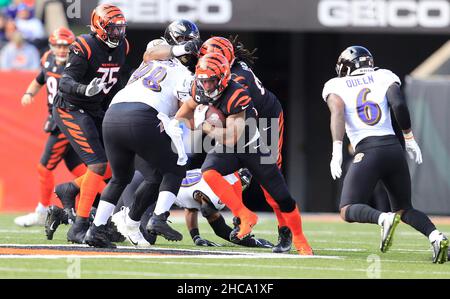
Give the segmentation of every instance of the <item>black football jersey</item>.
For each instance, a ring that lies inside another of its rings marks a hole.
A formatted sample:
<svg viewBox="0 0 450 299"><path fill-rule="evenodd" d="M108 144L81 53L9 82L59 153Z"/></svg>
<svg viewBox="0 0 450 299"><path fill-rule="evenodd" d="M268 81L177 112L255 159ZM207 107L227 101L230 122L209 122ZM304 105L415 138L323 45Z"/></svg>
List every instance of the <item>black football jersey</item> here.
<svg viewBox="0 0 450 299"><path fill-rule="evenodd" d="M109 48L107 45L92 34L84 34L79 36L70 48L69 59L66 67L62 76L69 75L76 83L87 85L95 78L101 78L103 82L107 83L104 89L97 95L90 97L73 93L65 92L60 89L57 98L58 101L68 101L69 103L81 108L94 110L101 109L103 102L111 99L119 89L120 73L121 69L125 62L129 49L129 42L125 39L117 48Z"/></svg>
<svg viewBox="0 0 450 299"><path fill-rule="evenodd" d="M251 69L245 63L241 61L236 61L233 65L231 69L232 76L232 80L239 83L247 89L251 97L260 118L275 118L279 115L273 113L279 113L278 104L278 100L276 96L271 92L265 88L260 81L255 75Z"/></svg>
<svg viewBox="0 0 450 299"><path fill-rule="evenodd" d="M223 113L225 117L245 111L245 119L247 123L244 135L239 141L237 145L243 146L248 144L250 140L256 141L255 136L258 130L258 113L254 106L251 96L244 86L232 80L230 80L227 87L213 105ZM195 101L200 104L206 104L202 97L198 95L198 91L194 98ZM191 93L195 93L195 89Z"/></svg>
<svg viewBox="0 0 450 299"><path fill-rule="evenodd" d="M42 56L41 61L41 68L36 80L40 85L46 85L47 93L47 103L50 115L52 109L53 103L58 91L59 82L63 71L65 67L65 64L57 65L55 55L49 50Z"/></svg>

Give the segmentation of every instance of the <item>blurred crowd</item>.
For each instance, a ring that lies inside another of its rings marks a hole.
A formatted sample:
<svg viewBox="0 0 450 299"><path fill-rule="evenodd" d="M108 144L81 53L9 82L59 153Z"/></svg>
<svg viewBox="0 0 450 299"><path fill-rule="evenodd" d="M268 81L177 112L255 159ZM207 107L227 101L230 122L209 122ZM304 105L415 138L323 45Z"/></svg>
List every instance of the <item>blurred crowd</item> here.
<svg viewBox="0 0 450 299"><path fill-rule="evenodd" d="M40 63L40 57L47 47L47 35L42 21L35 17L35 0L0 0L0 70L35 70L39 69Z"/></svg>

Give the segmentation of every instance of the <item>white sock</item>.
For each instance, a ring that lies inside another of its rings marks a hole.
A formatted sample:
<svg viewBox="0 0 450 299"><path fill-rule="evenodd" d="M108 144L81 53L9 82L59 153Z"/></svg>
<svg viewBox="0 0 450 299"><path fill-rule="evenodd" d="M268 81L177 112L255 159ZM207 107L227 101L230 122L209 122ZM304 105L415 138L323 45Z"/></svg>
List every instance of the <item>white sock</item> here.
<svg viewBox="0 0 450 299"><path fill-rule="evenodd" d="M159 194L154 212L157 216L158 215L162 214L170 210L171 207L174 203L176 199L176 195L171 192L167 191L163 191L159 193Z"/></svg>
<svg viewBox="0 0 450 299"><path fill-rule="evenodd" d="M441 232L437 230L433 230L435 231L432 231L428 237L430 242L432 243L438 239L441 239Z"/></svg>
<svg viewBox="0 0 450 299"><path fill-rule="evenodd" d="M39 202L35 210L35 212L39 214L43 214L46 213L47 209L47 207L46 207Z"/></svg>
<svg viewBox="0 0 450 299"><path fill-rule="evenodd" d="M381 213L378 219L378 223L381 227L382 226L384 221L387 217L389 214L385 212Z"/></svg>
<svg viewBox="0 0 450 299"><path fill-rule="evenodd" d="M97 226L104 225L107 223L108 219L112 214L116 206L106 201L101 200L99 203L94 220L94 225Z"/></svg>

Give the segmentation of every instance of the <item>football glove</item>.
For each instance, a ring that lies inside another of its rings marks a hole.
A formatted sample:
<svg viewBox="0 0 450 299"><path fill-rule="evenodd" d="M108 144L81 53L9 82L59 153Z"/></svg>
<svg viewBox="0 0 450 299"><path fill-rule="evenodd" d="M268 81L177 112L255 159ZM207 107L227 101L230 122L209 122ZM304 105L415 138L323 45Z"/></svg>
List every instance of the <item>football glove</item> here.
<svg viewBox="0 0 450 299"><path fill-rule="evenodd" d="M205 122L206 117L206 113L209 107L201 104L197 106L194 112L194 127L197 128Z"/></svg>
<svg viewBox="0 0 450 299"><path fill-rule="evenodd" d="M198 235L196 236L194 236L193 240L195 245L198 246L202 246L217 247L221 246L221 245L211 241L204 239Z"/></svg>
<svg viewBox="0 0 450 299"><path fill-rule="evenodd" d="M102 82L102 78L94 78L89 84L86 89L85 94L85 96L90 97L94 96L101 92L106 85L106 83Z"/></svg>
<svg viewBox="0 0 450 299"><path fill-rule="evenodd" d="M422 159L422 154L420 148L415 140L415 139L412 132L408 132L410 133L404 134L405 143L405 147L408 154L411 160L414 160L417 164L421 164L423 160Z"/></svg>
<svg viewBox="0 0 450 299"><path fill-rule="evenodd" d="M188 54L192 54L198 56L199 51L203 43L201 39L192 39L184 44L184 48L185 50Z"/></svg>
<svg viewBox="0 0 450 299"><path fill-rule="evenodd" d="M341 167L343 159L342 148L342 141L334 141L333 143L333 147L332 158L330 164L330 169L332 178L335 180L341 177L342 173L342 169Z"/></svg>

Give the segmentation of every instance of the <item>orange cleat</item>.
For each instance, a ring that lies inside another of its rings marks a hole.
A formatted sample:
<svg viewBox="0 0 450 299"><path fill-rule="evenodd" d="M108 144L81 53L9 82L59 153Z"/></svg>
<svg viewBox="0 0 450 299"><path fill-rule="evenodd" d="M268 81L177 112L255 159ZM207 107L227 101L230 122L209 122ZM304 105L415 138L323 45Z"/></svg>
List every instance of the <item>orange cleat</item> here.
<svg viewBox="0 0 450 299"><path fill-rule="evenodd" d="M246 210L246 211L241 214L243 215L239 215L240 220L239 231L237 235L238 240L239 239L243 239L244 238L251 233L252 229L253 226L257 224L258 218L258 216L254 213L249 210Z"/></svg>
<svg viewBox="0 0 450 299"><path fill-rule="evenodd" d="M293 236L293 242L296 249L299 255L303 255L305 256L309 255L310 256L314 255L312 248L311 248L303 234L299 236Z"/></svg>

